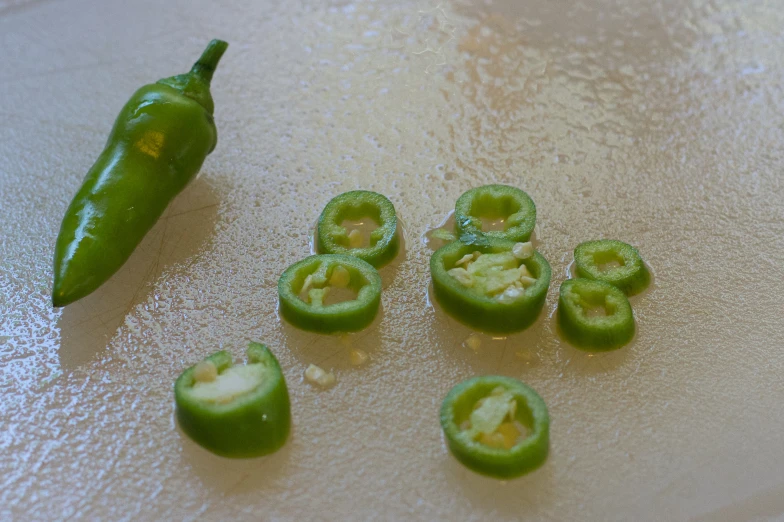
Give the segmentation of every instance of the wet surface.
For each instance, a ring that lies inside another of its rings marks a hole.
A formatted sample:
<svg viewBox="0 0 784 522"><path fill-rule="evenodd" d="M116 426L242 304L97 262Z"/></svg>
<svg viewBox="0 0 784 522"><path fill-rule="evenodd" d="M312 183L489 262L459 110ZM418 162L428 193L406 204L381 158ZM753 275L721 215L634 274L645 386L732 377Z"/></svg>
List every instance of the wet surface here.
<svg viewBox="0 0 784 522"><path fill-rule="evenodd" d="M0 44L4 50L0 106L0 230L0 518L215 519L256 517L362 519L370 512L397 519L578 519L625 520L776 518L784 514L781 437L784 425L783 237L783 11L777 2L592 0L574 3L498 1L281 3L241 1L220 7L210 2L0 2ZM213 81L219 142L196 181L178 197L122 270L95 294L61 311L50 307L53 246L65 207L102 147L118 110L138 86L187 69L212 36L232 42ZM427 303L429 246L417 240L442 220L465 189L490 182L517 185L537 202L537 248L553 266L553 279L543 315L528 331L496 341L483 335L477 351L463 345L472 332ZM394 203L410 240L383 280L382 311L372 326L346 340L297 331L276 318L276 281L285 267L309 254L308 233L327 201L340 192L359 188L382 192ZM258 461L236 462L212 456L188 441L173 422L172 384L181 370L221 347L240 357L249 339L266 342L279 358L291 390L294 430L282 452ZM446 452L438 422L438 408L445 393L458 381L483 372L520 377L548 403L552 420L551 457L538 472L506 484L480 477L463 468ZM631 299L639 329L633 343L618 352L590 355L566 345L555 332L557 291L578 242L610 237L634 244L655 271L656 288ZM317 391L302 379L311 362L336 373L337 385ZM350 365L351 346L368 352L371 360L360 368Z"/></svg>

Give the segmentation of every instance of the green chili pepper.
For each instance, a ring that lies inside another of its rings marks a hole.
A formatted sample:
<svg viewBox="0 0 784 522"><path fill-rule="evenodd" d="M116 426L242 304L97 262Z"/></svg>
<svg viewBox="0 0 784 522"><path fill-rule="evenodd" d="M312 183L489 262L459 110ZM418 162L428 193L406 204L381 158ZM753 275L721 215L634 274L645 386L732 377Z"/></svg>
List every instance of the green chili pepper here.
<svg viewBox="0 0 784 522"><path fill-rule="evenodd" d="M313 255L288 267L281 276L278 283L278 289L281 315L290 323L302 329L324 333L358 331L369 325L375 317L380 306L381 279L375 268L366 262L353 256L336 254ZM330 292L345 292L349 290L351 299L331 304L324 303Z"/></svg>
<svg viewBox="0 0 784 522"><path fill-rule="evenodd" d="M558 323L567 339L577 347L589 351L605 351L619 348L626 344L634 337L635 325L632 309L626 296L620 289L606 282L579 278L564 281L561 286L558 309Z"/></svg>
<svg viewBox="0 0 784 522"><path fill-rule="evenodd" d="M500 376L483 376L473 378L456 385L444 399L440 412L440 420L450 451L464 465L476 472L499 478L513 478L536 469L546 460L549 449L549 417L547 408L542 398L532 389L518 380Z"/></svg>
<svg viewBox="0 0 784 522"><path fill-rule="evenodd" d="M257 457L274 452L284 445L290 430L290 401L285 381L278 362L265 345L250 342L247 352L248 364L232 365L232 356L226 351L216 352L183 372L176 381L174 388L177 418L183 431L198 444L218 455L235 458Z"/></svg>
<svg viewBox="0 0 784 522"><path fill-rule="evenodd" d="M116 120L104 150L90 170L64 216L55 249L54 264L53 306L64 306L91 293L111 277L125 262L171 201L197 173L206 157L217 145L217 133L213 118L214 106L209 87L215 69L228 44L219 40L213 40L189 73L164 79L139 89L124 106Z"/></svg>
<svg viewBox="0 0 784 522"><path fill-rule="evenodd" d="M445 311L468 326L491 333L506 333L525 329L536 320L544 304L551 277L551 268L545 258L535 251L530 243L516 243L483 236L472 239L465 234L461 239L445 246L431 256L430 267L435 297Z"/></svg>
<svg viewBox="0 0 784 522"><path fill-rule="evenodd" d="M396 255L399 249L399 241L397 233L397 219L393 204L383 195L369 191L356 190L340 194L328 202L318 220L317 235L317 251L321 254L348 254L359 258L378 268L390 262ZM369 245L365 247L361 246L362 237L359 231L347 231L343 224L344 220L360 220L370 218L379 226L370 233Z"/></svg>
<svg viewBox="0 0 784 522"><path fill-rule="evenodd" d="M536 208L534 203L527 193L517 188L504 185L486 185L466 191L457 201L455 208L455 218L457 229L460 234L468 233L477 235L482 234L492 237L513 241L528 241L534 229L536 221ZM483 231L482 217L487 218L504 218L504 231Z"/></svg>
<svg viewBox="0 0 784 522"><path fill-rule="evenodd" d="M628 296L634 295L644 290L649 285L650 275L637 249L629 244L615 240L596 240L582 243L576 247L574 254L575 258L576 276L583 278L604 281L618 287Z"/></svg>

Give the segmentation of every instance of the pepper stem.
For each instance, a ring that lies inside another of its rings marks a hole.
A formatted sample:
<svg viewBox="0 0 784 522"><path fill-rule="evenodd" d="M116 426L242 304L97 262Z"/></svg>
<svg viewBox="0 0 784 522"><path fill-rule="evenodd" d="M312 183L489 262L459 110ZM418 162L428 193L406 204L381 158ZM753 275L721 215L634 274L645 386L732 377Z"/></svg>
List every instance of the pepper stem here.
<svg viewBox="0 0 784 522"><path fill-rule="evenodd" d="M190 73L199 77L209 85L214 72L222 56L225 52L229 44L223 40L214 39L209 44L197 62L193 66Z"/></svg>

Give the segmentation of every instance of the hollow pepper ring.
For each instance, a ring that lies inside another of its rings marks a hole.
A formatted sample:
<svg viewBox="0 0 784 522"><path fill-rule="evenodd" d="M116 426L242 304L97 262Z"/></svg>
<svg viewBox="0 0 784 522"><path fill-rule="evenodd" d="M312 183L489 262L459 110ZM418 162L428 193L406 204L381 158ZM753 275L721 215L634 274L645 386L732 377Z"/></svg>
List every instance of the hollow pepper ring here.
<svg viewBox="0 0 784 522"><path fill-rule="evenodd" d="M381 279L376 269L368 263L356 257L337 254L322 254L308 257L288 267L281 276L278 283L278 290L281 315L290 323L302 329L324 333L359 331L365 328L373 321L379 309L381 292ZM313 291L323 291L336 275L336 271L342 272L344 280L341 285L356 293L356 299L332 304L323 304L320 300L308 302L298 296L312 287Z"/></svg>
<svg viewBox="0 0 784 522"><path fill-rule="evenodd" d="M370 191L357 190L340 194L328 202L319 218L317 228L317 253L322 254L347 254L361 259L378 268L388 263L396 256L399 249L399 239L397 233L397 219L394 205L383 195ZM370 233L369 247L352 247L348 232L342 224L344 220L356 220L369 217L380 225Z"/></svg>

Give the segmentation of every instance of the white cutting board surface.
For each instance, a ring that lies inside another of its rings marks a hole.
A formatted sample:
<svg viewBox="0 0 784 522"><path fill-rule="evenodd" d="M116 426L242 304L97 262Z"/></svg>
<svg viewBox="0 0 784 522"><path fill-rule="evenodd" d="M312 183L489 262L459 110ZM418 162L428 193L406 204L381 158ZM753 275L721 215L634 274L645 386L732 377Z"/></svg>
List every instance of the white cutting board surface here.
<svg viewBox="0 0 784 522"><path fill-rule="evenodd" d="M784 183L783 11L777 2L706 1L460 2L341 1L0 1L0 255L0 519L153 519L686 520L778 520L784 517ZM49 306L54 241L67 204L102 147L117 112L137 87L187 69L214 36L232 43L212 83L220 141L196 180L175 200L123 269L96 293L62 310ZM554 275L544 314L530 331L502 340L484 339L477 353L462 345L469 333L427 301L429 249L421 236L445 217L462 191L492 181L526 189L538 205L537 247L552 264ZM308 233L330 197L355 188L376 190L392 199L405 226L406 253L384 274L383 314L371 328L351 338L372 357L365 367L351 367L346 346L335 338L306 334L281 323L276 314L276 280L285 267L309 254ZM214 457L186 439L173 420L172 382L184 368L221 347L240 357L248 340L267 342L282 363L292 396L293 433L282 451L265 459L234 461ZM539 471L506 483L478 476L458 465L445 448L436 412L450 387L468 377L485 373L515 376L537 389L550 407L552 455ZM652 291L632 299L639 332L634 344L613 354L590 356L564 344L553 327L557 290L579 241L612 237L636 244L656 275ZM335 371L338 383L324 392L302 381L310 362Z"/></svg>

